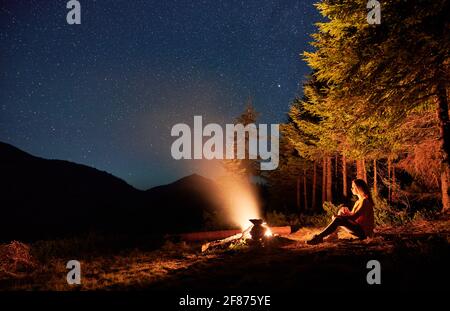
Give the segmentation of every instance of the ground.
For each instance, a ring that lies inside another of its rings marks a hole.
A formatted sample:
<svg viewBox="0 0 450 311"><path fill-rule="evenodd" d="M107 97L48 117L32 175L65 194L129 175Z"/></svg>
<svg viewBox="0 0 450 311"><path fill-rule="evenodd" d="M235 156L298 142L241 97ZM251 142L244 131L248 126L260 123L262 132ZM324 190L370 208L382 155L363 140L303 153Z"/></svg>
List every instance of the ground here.
<svg viewBox="0 0 450 311"><path fill-rule="evenodd" d="M201 253L199 244L174 243L168 242L160 249L146 251L137 249L110 254L87 254L79 258L51 256L36 261L33 266L13 272L0 271L0 289L15 290L166 290L182 292L187 289L204 291L241 290L261 291L312 290L329 290L333 291L375 288L367 284L366 276L370 269L366 267L368 260L378 260L381 265L381 284L376 289L403 290L444 290L449 276L449 262L450 218L446 216L434 221L417 221L401 227L378 227L374 237L363 241L355 240L344 234L329 239L323 244L311 246L305 244L305 240L311 237L319 229L315 228L303 228L289 235L273 239L270 245L260 248L250 248L242 245L229 249L215 249ZM66 262L72 259L77 259L81 262L82 280L81 285L68 285L66 281Z"/></svg>

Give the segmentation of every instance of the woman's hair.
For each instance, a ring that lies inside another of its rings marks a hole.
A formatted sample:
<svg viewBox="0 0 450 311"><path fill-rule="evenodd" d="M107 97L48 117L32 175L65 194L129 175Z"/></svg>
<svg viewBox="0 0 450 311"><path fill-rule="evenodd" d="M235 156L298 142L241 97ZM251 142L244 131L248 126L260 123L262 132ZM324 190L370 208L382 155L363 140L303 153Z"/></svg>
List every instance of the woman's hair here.
<svg viewBox="0 0 450 311"><path fill-rule="evenodd" d="M355 185L355 186L360 194L361 194L366 197L373 203L373 201L369 187L365 181L361 179L356 179L351 182Z"/></svg>

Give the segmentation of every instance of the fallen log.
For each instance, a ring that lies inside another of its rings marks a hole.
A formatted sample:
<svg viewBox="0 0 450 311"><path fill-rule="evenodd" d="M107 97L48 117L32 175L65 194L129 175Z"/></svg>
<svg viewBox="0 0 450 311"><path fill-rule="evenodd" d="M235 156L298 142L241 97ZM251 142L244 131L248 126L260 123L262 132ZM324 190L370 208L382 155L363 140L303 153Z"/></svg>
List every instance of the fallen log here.
<svg viewBox="0 0 450 311"><path fill-rule="evenodd" d="M209 231L203 232L199 232L183 233L179 235L180 239L187 242L202 241L206 241L219 240L236 235L242 233L242 231L238 229L233 230ZM286 235L291 233L291 226L284 226L282 227L270 227L272 234L277 235Z"/></svg>
<svg viewBox="0 0 450 311"><path fill-rule="evenodd" d="M204 252L210 249L225 248L229 247L232 244L238 244L243 242L250 241L250 246L256 246L261 247L264 245L268 246L274 243L279 244L282 239L287 239L280 236L281 235L286 235L291 233L291 229L289 225L285 227L274 227L270 228L271 236L264 236L262 240L253 240L250 233L252 228L250 226L247 230L220 240L210 241L203 243L201 247L201 252Z"/></svg>
<svg viewBox="0 0 450 311"><path fill-rule="evenodd" d="M284 226L282 227L270 227L272 234L277 235L286 235L291 234L291 226Z"/></svg>

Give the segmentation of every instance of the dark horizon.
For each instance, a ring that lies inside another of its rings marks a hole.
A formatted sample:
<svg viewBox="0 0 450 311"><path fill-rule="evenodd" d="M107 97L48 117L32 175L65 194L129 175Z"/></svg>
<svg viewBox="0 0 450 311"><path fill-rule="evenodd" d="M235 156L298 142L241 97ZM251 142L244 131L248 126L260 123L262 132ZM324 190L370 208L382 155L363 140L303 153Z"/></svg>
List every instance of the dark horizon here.
<svg viewBox="0 0 450 311"><path fill-rule="evenodd" d="M113 174L113 173L103 170L101 170L92 166L63 159L49 158L45 158L38 156L26 151L19 148L11 144L1 141L0 140L0 145L6 145L26 154L31 157L40 159L45 160L51 160L69 162L69 163L79 165L93 169L106 173L120 180L128 185L133 188L140 191L147 191L160 186L166 186L186 178L192 177L196 175L201 177L212 181L215 180L196 172L179 177L169 181L166 183L159 184L157 185L153 185L147 188L138 188L133 185L129 183L124 179L119 176Z"/></svg>

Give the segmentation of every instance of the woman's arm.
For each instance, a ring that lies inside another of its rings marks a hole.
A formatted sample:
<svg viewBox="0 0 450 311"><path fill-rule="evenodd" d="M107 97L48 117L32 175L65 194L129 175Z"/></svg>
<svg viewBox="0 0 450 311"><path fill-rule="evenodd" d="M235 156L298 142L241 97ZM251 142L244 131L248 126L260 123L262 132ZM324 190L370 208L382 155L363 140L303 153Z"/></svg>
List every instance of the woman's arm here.
<svg viewBox="0 0 450 311"><path fill-rule="evenodd" d="M362 214L364 210L368 208L369 201L367 199L363 199L363 200L359 206L353 210L349 218L352 220L355 220L359 218Z"/></svg>
<svg viewBox="0 0 450 311"><path fill-rule="evenodd" d="M347 215L351 213L352 212L348 209L350 208L348 208L344 206L345 207L343 207L339 210L337 215Z"/></svg>
<svg viewBox="0 0 450 311"><path fill-rule="evenodd" d="M361 211L366 200L365 199L361 202L362 201L357 201L354 206L351 212L350 210L349 213L344 214L337 216L340 217L346 218L348 219L355 220L361 215Z"/></svg>

